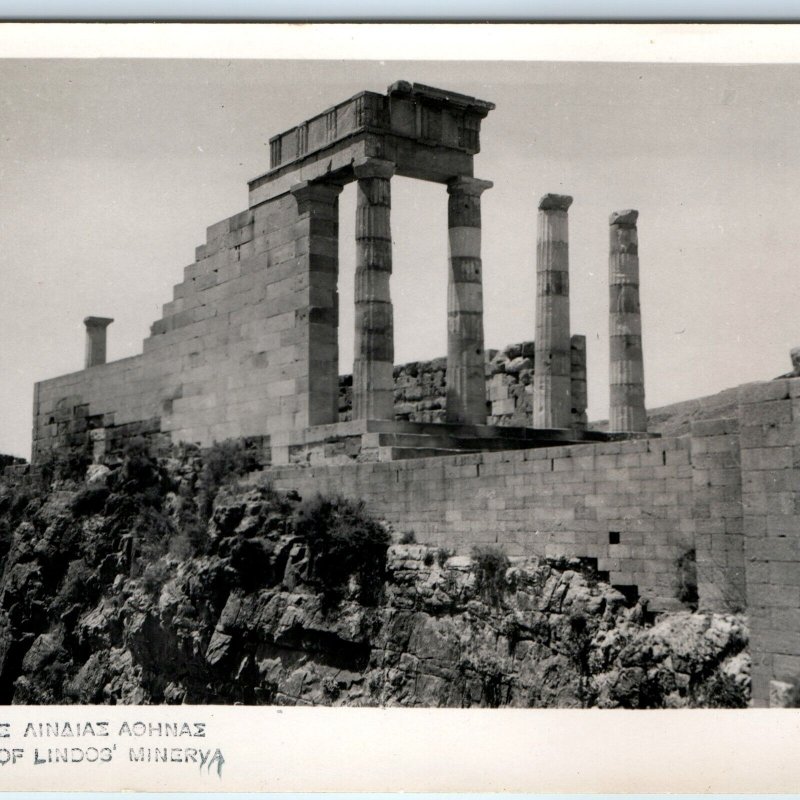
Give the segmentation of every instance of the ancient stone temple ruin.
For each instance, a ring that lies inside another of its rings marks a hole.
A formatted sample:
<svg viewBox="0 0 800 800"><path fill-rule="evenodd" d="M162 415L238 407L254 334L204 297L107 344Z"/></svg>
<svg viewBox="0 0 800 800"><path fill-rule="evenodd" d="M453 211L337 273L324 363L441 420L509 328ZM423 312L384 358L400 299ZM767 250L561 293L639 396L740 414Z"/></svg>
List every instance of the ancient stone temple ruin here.
<svg viewBox="0 0 800 800"><path fill-rule="evenodd" d="M35 385L33 460L67 447L90 447L96 462L114 460L131 437L146 437L152 446L242 438L259 447L275 487L363 498L375 513L423 542L465 553L474 545L500 545L508 554L580 557L629 597L646 597L652 611L687 608L747 610L750 618L754 705L763 705L800 682L800 504L800 372L737 388L723 413L688 421L680 431L660 437L647 433L640 309L637 210L611 213L609 261L610 401L608 432L586 429L586 339L571 332L569 304L568 195L544 194L538 206L536 324L531 340L501 353L484 348L480 198L493 184L474 175L482 122L494 107L489 101L400 81L383 93L363 92L271 139L271 169L250 182L248 209L212 226L138 355L106 364L107 317L88 317L86 369ZM423 364L395 365L392 301L391 185L394 175L436 182L447 186L449 252L446 356ZM350 181L357 184L355 307L355 356L351 375L340 376L337 285L340 229L339 193Z"/></svg>
<svg viewBox="0 0 800 800"><path fill-rule="evenodd" d="M481 246L481 196L493 183L474 177L474 157L480 149L480 123L494 107L492 102L398 81L384 95L365 91L270 140L271 169L249 183L249 209L209 227L206 239L144 343L142 355L106 364L106 329L113 319L88 317L86 370L37 384L35 398L34 457L50 449L91 439L97 452L116 453L130 436L143 435L154 441L188 441L206 445L229 438L260 437L272 464L383 460L607 439L606 434L586 430L586 340L570 331L567 214L572 198L546 194L539 206L536 342L529 364L532 414L521 419L510 397L489 399L492 373L484 346ZM447 341L442 412L433 422L397 414L392 299L391 182L395 174L440 183L447 186L449 248ZM620 333L615 339L614 406L623 409L629 393L639 393L637 411L612 417L621 433L645 431L640 346L632 321L634 211L615 223L621 233L612 317ZM355 352L347 409L340 409L338 334L338 195L349 181L357 184L355 292ZM631 347L639 353L638 367L625 355ZM511 416L515 424L487 425L488 417L506 423ZM502 391L502 381L494 381L494 394Z"/></svg>

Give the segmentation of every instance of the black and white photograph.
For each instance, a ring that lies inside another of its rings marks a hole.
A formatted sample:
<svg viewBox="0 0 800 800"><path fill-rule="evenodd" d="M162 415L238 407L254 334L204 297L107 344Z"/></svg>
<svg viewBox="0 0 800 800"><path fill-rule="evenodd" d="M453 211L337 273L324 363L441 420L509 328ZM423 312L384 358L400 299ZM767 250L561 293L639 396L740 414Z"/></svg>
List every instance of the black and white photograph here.
<svg viewBox="0 0 800 800"><path fill-rule="evenodd" d="M798 322L800 64L626 59L479 58L465 51L462 58L0 58L0 273L4 340L0 358L0 705L202 705L489 709L795 709L800 703L800 329Z"/></svg>

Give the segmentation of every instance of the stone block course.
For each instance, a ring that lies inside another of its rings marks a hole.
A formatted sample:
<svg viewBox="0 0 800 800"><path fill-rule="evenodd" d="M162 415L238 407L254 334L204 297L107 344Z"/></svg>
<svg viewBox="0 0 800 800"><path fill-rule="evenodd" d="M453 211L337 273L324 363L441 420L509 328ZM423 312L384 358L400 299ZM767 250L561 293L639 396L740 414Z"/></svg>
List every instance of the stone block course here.
<svg viewBox="0 0 800 800"><path fill-rule="evenodd" d="M676 560L692 547L694 536L691 475L675 480L671 491L666 491L666 478L653 478L633 461L647 455L648 442L625 442L429 459L394 464L374 464L366 474L361 467L329 467L295 471L275 470L273 474L279 485L325 490L342 487L342 474L356 479L346 484L356 496L366 497L369 506L395 523L409 528L420 513L426 518L426 532L435 532L436 543L465 552L486 539L499 542L510 552L598 557L598 568L610 572L615 582L637 584L656 607L666 608L678 603L673 594ZM731 549L738 564L733 534L706 543L707 552L727 567ZM633 466L614 468L617 480L607 481L609 469L598 466L605 456L627 459ZM658 442L659 452L689 452L689 442ZM619 531L619 545L608 545L611 530ZM707 602L722 605L727 601L716 592ZM715 522L711 529L715 534L725 530ZM439 485L443 494L428 489ZM736 510L732 504L719 511Z"/></svg>
<svg viewBox="0 0 800 800"><path fill-rule="evenodd" d="M800 552L800 509L797 502L800 474L795 468L793 444L800 428L800 417L794 412L792 396L797 380L778 380L770 383L744 386L739 389L741 434L742 493L745 569L748 605L752 622L751 649L754 657L753 678L753 699L755 705L764 706L770 703L768 687L772 681L800 677L776 670L777 653L793 659L800 657L800 642L797 612L800 601L797 578ZM792 661L783 661L782 668Z"/></svg>

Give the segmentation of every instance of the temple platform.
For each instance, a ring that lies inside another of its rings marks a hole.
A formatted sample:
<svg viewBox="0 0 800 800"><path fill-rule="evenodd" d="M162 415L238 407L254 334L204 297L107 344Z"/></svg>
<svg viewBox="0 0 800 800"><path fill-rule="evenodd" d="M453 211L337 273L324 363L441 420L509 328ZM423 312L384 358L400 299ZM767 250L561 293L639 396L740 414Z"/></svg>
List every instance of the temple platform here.
<svg viewBox="0 0 800 800"><path fill-rule="evenodd" d="M647 437L647 434L608 433L599 431L567 429L542 429L519 427L378 420L356 420L272 434L271 440L272 465L331 465L358 462L379 462L490 451L523 449Z"/></svg>

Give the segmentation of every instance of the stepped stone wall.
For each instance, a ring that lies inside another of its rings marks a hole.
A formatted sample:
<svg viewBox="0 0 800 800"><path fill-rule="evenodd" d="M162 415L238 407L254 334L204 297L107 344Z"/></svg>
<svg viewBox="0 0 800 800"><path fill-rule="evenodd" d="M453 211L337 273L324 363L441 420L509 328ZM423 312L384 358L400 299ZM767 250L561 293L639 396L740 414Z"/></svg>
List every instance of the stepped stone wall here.
<svg viewBox="0 0 800 800"><path fill-rule="evenodd" d="M101 430L110 445L134 436L209 443L234 437L261 436L279 430L330 421L333 410L316 407L311 401L314 382L336 382L337 249L335 196L302 200L289 193L209 227L206 244L197 249L196 261L184 269L184 280L175 286L173 300L164 305L162 318L154 323L141 355L93 367L36 384L34 400L33 458L58 446L83 444L91 431Z"/></svg>
<svg viewBox="0 0 800 800"><path fill-rule="evenodd" d="M382 93L362 92L270 139L270 170L249 182L249 208L208 228L206 237L145 342L141 356L105 364L107 317L87 317L87 369L36 384L34 403L33 460L39 460L46 452L90 442L98 457L133 436L145 436L155 445L186 440L204 445L229 438L262 437L339 422L338 332L338 197L344 185L355 181L359 199L356 217L356 290L355 418L389 420L394 419L393 320L389 281L391 271L390 184L393 175L442 183L448 190L448 341L445 416L449 423L485 424L484 411L503 418L525 404L500 385L491 409L485 409L482 278L480 251L480 196L492 183L475 177L473 158L480 151L479 126L494 104L458 93L399 80ZM438 397L413 413L439 418Z"/></svg>

